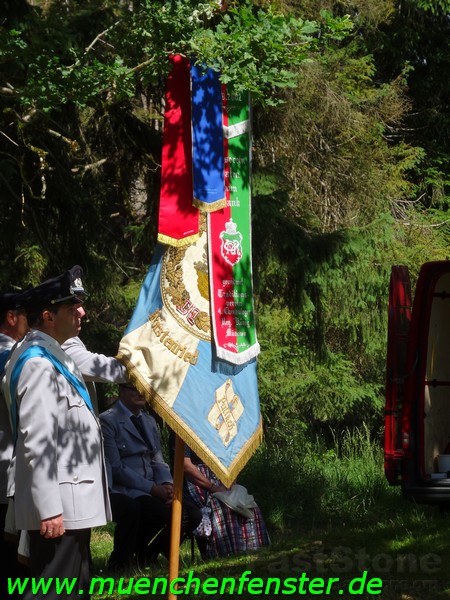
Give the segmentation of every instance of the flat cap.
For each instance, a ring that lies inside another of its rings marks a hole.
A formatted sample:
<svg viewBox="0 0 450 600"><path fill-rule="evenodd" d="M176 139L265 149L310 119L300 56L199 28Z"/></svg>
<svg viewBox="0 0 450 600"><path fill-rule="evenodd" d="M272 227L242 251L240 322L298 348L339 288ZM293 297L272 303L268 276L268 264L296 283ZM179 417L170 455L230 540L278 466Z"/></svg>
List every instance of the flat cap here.
<svg viewBox="0 0 450 600"><path fill-rule="evenodd" d="M21 306L19 300L21 293L6 292L4 293L0 293L0 313L5 313L10 310L20 310Z"/></svg>

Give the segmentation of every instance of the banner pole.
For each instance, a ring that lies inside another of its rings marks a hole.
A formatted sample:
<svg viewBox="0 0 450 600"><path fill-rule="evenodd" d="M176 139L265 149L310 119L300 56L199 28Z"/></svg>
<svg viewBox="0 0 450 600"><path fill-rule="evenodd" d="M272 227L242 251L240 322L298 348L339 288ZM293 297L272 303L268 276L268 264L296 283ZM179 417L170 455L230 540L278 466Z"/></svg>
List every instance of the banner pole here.
<svg viewBox="0 0 450 600"><path fill-rule="evenodd" d="M178 577L179 565L179 555L181 528L182 510L182 497L183 487L184 465L184 442L177 434L175 437L175 449L173 483L174 494L172 506L171 532L170 545L169 576L169 587L168 600L175 600L178 596L171 591L171 582Z"/></svg>

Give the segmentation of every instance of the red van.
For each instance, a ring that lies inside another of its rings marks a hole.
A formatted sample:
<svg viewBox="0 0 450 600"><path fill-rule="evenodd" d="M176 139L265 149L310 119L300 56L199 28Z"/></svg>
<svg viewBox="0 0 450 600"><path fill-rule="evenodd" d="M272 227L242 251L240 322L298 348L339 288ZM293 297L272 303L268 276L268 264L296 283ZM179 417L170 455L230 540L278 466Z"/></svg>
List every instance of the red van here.
<svg viewBox="0 0 450 600"><path fill-rule="evenodd" d="M385 474L390 484L401 485L404 495L421 503L450 503L450 261L436 261L423 264L416 285L413 304L408 269L403 266L393 266L391 274L389 297L384 463Z"/></svg>

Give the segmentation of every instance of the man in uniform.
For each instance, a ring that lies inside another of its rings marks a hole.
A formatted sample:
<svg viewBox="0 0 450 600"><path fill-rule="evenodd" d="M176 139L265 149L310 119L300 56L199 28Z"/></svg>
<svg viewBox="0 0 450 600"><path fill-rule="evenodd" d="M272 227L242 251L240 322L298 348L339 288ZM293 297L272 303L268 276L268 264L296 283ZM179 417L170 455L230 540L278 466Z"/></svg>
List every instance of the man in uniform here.
<svg viewBox="0 0 450 600"><path fill-rule="evenodd" d="M145 410L146 399L131 383L119 385L119 401L109 409L100 414L100 418L104 439L105 451L111 470L111 488L113 493L119 493L137 501L140 507L140 520L138 533L133 538L131 528L125 545L135 550L138 562L142 566L156 561L160 552L170 559L170 549L171 513L173 497L173 480L170 468L163 457L159 430L155 418ZM200 509L191 502L183 502L184 518L182 536L187 537L200 523L202 516ZM118 549L115 544L113 557Z"/></svg>
<svg viewBox="0 0 450 600"><path fill-rule="evenodd" d="M0 393L0 553L3 564L0 587L1 597L6 597L8 593L7 588L7 577L14 578L23 574L17 560L17 540L6 539L4 534L7 509L8 505L7 490L8 470L13 452L13 443L8 408ZM4 368L12 349L16 342L22 339L28 330L28 324L24 310L17 303L18 293L1 293L0 298L0 380L3 376Z"/></svg>
<svg viewBox="0 0 450 600"><path fill-rule="evenodd" d="M9 494L14 495L16 524L19 530L27 530L30 536L29 565L32 578L77 578L72 597L88 593L90 579L89 566L89 551L90 529L95 526L101 526L111 519L101 431L81 373L73 360L62 350L61 345L70 338L78 335L84 310L82 305L85 292L82 282L82 269L78 265L59 276L23 293L19 298L26 310L30 331L12 353L6 368L4 391L6 399L10 405L15 449L9 479ZM56 590L51 589L45 598L57 598ZM24 597L33 598L30 588Z"/></svg>

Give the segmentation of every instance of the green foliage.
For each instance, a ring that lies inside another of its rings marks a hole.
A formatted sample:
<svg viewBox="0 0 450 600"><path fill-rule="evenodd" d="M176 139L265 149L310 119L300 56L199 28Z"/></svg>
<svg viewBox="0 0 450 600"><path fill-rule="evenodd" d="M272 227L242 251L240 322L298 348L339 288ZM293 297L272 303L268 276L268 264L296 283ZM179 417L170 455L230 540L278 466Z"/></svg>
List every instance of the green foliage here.
<svg viewBox="0 0 450 600"><path fill-rule="evenodd" d="M410 74L406 67L396 79L379 83L376 60L358 36L319 57L315 63L303 63L298 88L286 94L286 108L256 118L257 139L254 184L254 229L255 283L260 302L258 306L258 328L263 350L260 360L260 392L268 439L290 439L301 414L302 430L331 424L339 430L347 425L368 424L375 436L381 428L385 371L387 294L391 264L408 264L413 275L422 262L444 257L448 247L448 228L445 213L417 212L418 189L411 180L411 174L423 170L427 162L426 150L401 139L403 123L410 109L406 83ZM445 196L441 194L441 206L445 206ZM438 178L441 173L429 171Z"/></svg>
<svg viewBox="0 0 450 600"><path fill-rule="evenodd" d="M450 126L449 113L450 37L449 6L447 0L437 0L423 1L408 0L399 5L391 20L373 36L367 36L368 47L373 49L376 64L380 79L389 80L407 68L408 94L415 107L405 121L405 126L397 134L408 143L423 148L425 156L421 164L410 173L410 180L416 184L416 195L427 207L436 197L445 201L449 194L447 171L449 148L449 134Z"/></svg>
<svg viewBox="0 0 450 600"><path fill-rule="evenodd" d="M418 0L417 5L426 11L430 11L434 15L447 14L449 9L448 0Z"/></svg>
<svg viewBox="0 0 450 600"><path fill-rule="evenodd" d="M2 37L2 41L0 49L0 59L1 63L5 63L8 60L15 58L18 52L25 50L27 46L26 42L21 38L22 32L18 30L13 28L5 32Z"/></svg>
<svg viewBox="0 0 450 600"><path fill-rule="evenodd" d="M45 272L47 265L47 261L42 252L42 249L37 245L30 246L26 246L20 248L15 260L20 266L20 270L28 274L24 283L27 285L34 286L38 285L43 279L43 275Z"/></svg>
<svg viewBox="0 0 450 600"><path fill-rule="evenodd" d="M138 0L133 2L85 0L10 1L0 27L0 196L1 200L0 277L3 288L24 288L77 263L83 265L89 296L82 335L91 349L113 355L133 309L156 240L164 85L169 67L168 55L179 52L220 71L223 79L237 90L250 89L255 102L253 160L253 261L258 335L262 350L257 363L266 442L239 478L255 495L272 530L284 542L291 530L347 524L362 530L361 548L373 524L396 541L404 525L391 510L402 505L398 492L388 487L382 472L381 435L383 422L388 284L391 264L407 264L414 282L422 262L447 258L450 245L449 211L450 67L448 3L443 0L317 0L235 1L222 13L215 2ZM417 513L417 530L422 532L431 522ZM415 543L407 533L402 551ZM115 394L111 386L99 394Z"/></svg>
<svg viewBox="0 0 450 600"><path fill-rule="evenodd" d="M36 109L48 112L70 100L81 108L98 101L107 94L117 102L132 98L138 85L153 83L166 76L169 68L168 55L178 53L193 57L200 63L220 71L222 80L238 91L245 89L253 93L254 101L275 102L279 88L294 87L296 79L293 68L303 62L319 41L324 46L328 40L341 39L352 28L348 18L335 19L328 13L323 14L323 25L279 14L270 9L256 8L249 0L237 3L221 13L215 1L203 2L180 0L165 3L144 0L131 11L124 6L115 7L114 14L91 7L84 9L88 16L103 19L106 27L85 47L74 36L77 26L85 21L78 12L63 13L53 3L42 17L42 27L38 16L20 32L16 29L6 30L0 41L0 58L7 68L26 67L26 76L22 82L17 77L12 91L24 110Z"/></svg>
<svg viewBox="0 0 450 600"><path fill-rule="evenodd" d="M171 53L180 52L218 70L231 89L249 89L255 101L253 163L253 247L258 336L263 350L259 358L260 395L268 444L290 446L300 435L365 425L377 437L382 420L388 282L391 264L407 264L414 280L422 262L448 256L449 167L448 122L449 23L441 2L332 0L230 2L228 10L220 12L217 2L140 0L133 3L89 0L43 1L9 3L0 31L0 190L2 205L0 272L3 287L24 288L77 263L82 264L89 293L88 320L82 334L92 349L114 353L133 308L156 238L164 85Z"/></svg>
<svg viewBox="0 0 450 600"><path fill-rule="evenodd" d="M306 436L301 432L287 444L277 449L268 444L263 446L244 470L239 479L252 493L260 506L272 532L281 531L285 533L305 528L307 523L316 527L341 523L352 524L381 518L392 509L393 498L399 490L391 491L385 478L383 470L383 454L381 445L374 441L367 427L363 426L341 431L331 436L327 445L321 437ZM272 490L269 495L263 491L268 489Z"/></svg>
<svg viewBox="0 0 450 600"><path fill-rule="evenodd" d="M386 299L391 263L382 264L383 258L392 236L392 220L388 219L362 231L355 230L330 251L329 255L323 253L323 247L310 245L308 251L299 244L298 252L308 256L308 260L302 263L303 293L295 305L283 306L282 298L293 297L288 275L283 277L283 265L273 264L273 253L259 275L258 284L265 289L266 301L258 307L258 331L263 342L260 360L260 394L268 438L289 439L301 416L301 422L312 425L322 422L338 424L367 422L377 431L380 426L379 418L383 402L384 362L387 308ZM272 289L272 302L268 304L267 293ZM298 268L294 261L292 269ZM269 283L274 276L274 284Z"/></svg>

